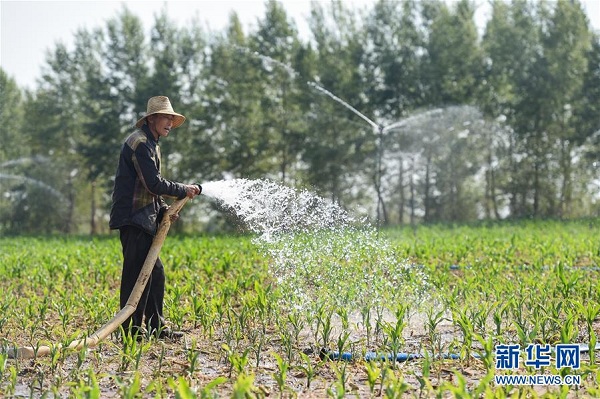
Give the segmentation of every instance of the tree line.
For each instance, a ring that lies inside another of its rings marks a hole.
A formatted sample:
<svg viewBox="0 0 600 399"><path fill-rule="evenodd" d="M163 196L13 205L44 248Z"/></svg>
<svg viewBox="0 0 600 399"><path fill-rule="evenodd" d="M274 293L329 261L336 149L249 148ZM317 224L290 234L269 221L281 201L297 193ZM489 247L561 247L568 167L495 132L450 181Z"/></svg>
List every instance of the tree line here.
<svg viewBox="0 0 600 399"><path fill-rule="evenodd" d="M235 177L272 179L285 185L308 188L350 210L365 213L385 224L448 222L531 217L566 218L597 215L597 155L600 150L600 42L579 1L492 1L490 18L479 31L475 19L476 2L431 0L378 1L369 8L354 9L339 1L312 3L309 20L310 38L301 38L294 20L287 15L284 3L268 0L263 17L246 33L235 11L224 31L209 31L196 21L178 27L164 11L156 15L149 34L140 19L125 7L103 26L77 30L72 47L59 43L49 50L35 89L26 91L1 69L0 145L0 232L106 232L106 218L120 146L152 95L167 95L188 121L161 144L164 156L163 175L178 181L206 181Z"/></svg>

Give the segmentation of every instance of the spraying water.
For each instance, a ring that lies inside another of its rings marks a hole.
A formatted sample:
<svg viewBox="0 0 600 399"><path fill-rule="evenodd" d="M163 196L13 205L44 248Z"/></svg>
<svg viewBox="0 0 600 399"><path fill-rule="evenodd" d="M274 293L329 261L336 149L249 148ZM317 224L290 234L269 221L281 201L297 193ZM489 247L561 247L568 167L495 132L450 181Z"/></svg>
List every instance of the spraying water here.
<svg viewBox="0 0 600 399"><path fill-rule="evenodd" d="M358 309L367 306L375 306L390 300L397 300L407 294L408 288L406 282L408 273L414 274L416 270L408 268L406 262L396 256L388 243L378 237L374 228L354 218L340 207L308 191L298 191L267 180L254 180L237 179L203 184L203 194L213 198L225 209L235 214L257 235L254 242L267 253L271 260L270 271L285 294L286 306L306 307L318 300Z"/></svg>
<svg viewBox="0 0 600 399"><path fill-rule="evenodd" d="M223 206L241 218L251 231L261 234L263 239L268 240L278 234L319 229L333 229L337 227L351 224L355 222L343 209L307 191L298 191L275 183L268 180L256 180L236 179L208 183L203 185L203 194L219 200Z"/></svg>
<svg viewBox="0 0 600 399"><path fill-rule="evenodd" d="M42 181L31 178L23 175L9 174L0 172L0 183L2 180L9 181L15 181L35 186L49 193L61 201L66 203L67 201L63 194L51 186ZM17 159L6 161L0 164L0 168L5 169L16 166L25 166L36 163L46 163L50 161L50 159L41 155L37 155L32 157L22 157Z"/></svg>
<svg viewBox="0 0 600 399"><path fill-rule="evenodd" d="M0 168L5 168L15 166L27 165L33 163L40 163L45 162L43 163L49 162L49 158L43 156L37 155L36 156L30 157L24 157L12 160L6 161L2 163L0 163Z"/></svg>
<svg viewBox="0 0 600 399"><path fill-rule="evenodd" d="M328 90L317 84L313 82L309 82L308 85L315 88L322 93L328 96L350 110L365 121L372 127L376 130L380 129L380 126L364 115L349 104Z"/></svg>
<svg viewBox="0 0 600 399"><path fill-rule="evenodd" d="M249 48L237 45L232 45L236 50L246 55L250 55L259 59L263 62L263 66L275 66L284 70L291 76L289 77L296 78L300 74L289 65L283 62L277 60L273 58L262 54L256 51L253 51Z"/></svg>
<svg viewBox="0 0 600 399"><path fill-rule="evenodd" d="M66 203L67 199L57 190L45 183L41 181L31 178L25 176L0 173L0 180L9 180L18 181L24 183L30 184L40 188L46 191L54 196L61 201Z"/></svg>

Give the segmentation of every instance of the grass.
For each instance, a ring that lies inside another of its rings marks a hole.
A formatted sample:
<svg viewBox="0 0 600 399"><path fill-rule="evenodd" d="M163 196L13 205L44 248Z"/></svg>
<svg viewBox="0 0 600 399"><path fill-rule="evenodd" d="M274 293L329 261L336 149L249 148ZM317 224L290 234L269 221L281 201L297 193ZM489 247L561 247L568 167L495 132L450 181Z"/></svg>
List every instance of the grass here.
<svg viewBox="0 0 600 399"><path fill-rule="evenodd" d="M395 262L409 267L376 271L373 276L391 281L399 288L386 290L377 300L340 301L327 294L340 285L349 296L370 296L364 280L351 276L377 268L370 252L332 264L329 260L302 258L302 262L315 262L306 270L320 282L309 287L312 300L303 306L292 306L298 293L271 273L272 259L247 236L168 236L161 255L167 273L166 318L187 333L181 342L160 341L120 342L115 335L96 347L71 352L57 349L48 357L19 361L0 354L0 396L139 397L364 397L447 397L584 397L597 396L600 371L593 353L582 355L580 370L557 369L552 365L539 370L522 365L527 344L585 343L594 346L600 326L600 305L598 220L579 221L532 221L464 226L426 226L382 231ZM0 345L36 345L70 341L93 332L117 312L121 257L117 235L102 237L0 237ZM496 369L494 347L499 344L519 344L523 350L520 368L513 374L580 375L581 386L495 386L493 376L508 373ZM364 362L364 353L372 351L393 356L400 352L419 353L425 356L399 364L384 359ZM351 353L353 361L343 362L318 355L321 350ZM351 275L329 271L333 266L352 271ZM457 354L459 359L446 358L448 353Z"/></svg>

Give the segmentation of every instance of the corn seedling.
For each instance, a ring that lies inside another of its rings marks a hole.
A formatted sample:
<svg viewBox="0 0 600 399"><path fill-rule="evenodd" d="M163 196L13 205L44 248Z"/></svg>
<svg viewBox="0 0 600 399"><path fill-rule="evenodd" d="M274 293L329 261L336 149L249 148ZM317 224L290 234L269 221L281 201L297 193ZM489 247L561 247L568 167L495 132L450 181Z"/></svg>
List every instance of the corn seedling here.
<svg viewBox="0 0 600 399"><path fill-rule="evenodd" d="M306 377L306 388L309 389L312 381L317 374L317 368L314 367L311 360L309 356L302 352L300 352L300 356L302 360L302 363L294 367L294 368L302 371Z"/></svg>
<svg viewBox="0 0 600 399"><path fill-rule="evenodd" d="M160 354L158 359L158 363L154 373L155 376L159 376L161 373L165 358L166 350L165 344L162 342L160 342Z"/></svg>
<svg viewBox="0 0 600 399"><path fill-rule="evenodd" d="M595 348L597 341L597 335L594 329L594 321L599 317L600 313L600 304L591 302L584 305L580 302L575 302L575 305L578 310L578 313L584 317L586 322L587 329L588 335L588 344L589 348ZM595 364L595 351L591 349L589 353L590 357L590 364Z"/></svg>
<svg viewBox="0 0 600 399"><path fill-rule="evenodd" d="M194 292L192 295L193 316L194 324L194 328L198 328L199 325L205 325L202 322L206 316L206 304L204 298L204 293L200 294Z"/></svg>
<svg viewBox="0 0 600 399"><path fill-rule="evenodd" d="M280 393L280 397L282 398L285 390L288 368L289 370L289 364L284 360L276 353L272 353L273 357L276 359L278 371L272 374L277 384Z"/></svg>
<svg viewBox="0 0 600 399"><path fill-rule="evenodd" d="M375 323L374 340L376 344L382 332L382 326L384 322L383 320L385 308L382 306L376 306L375 308L376 314Z"/></svg>
<svg viewBox="0 0 600 399"><path fill-rule="evenodd" d="M575 315L567 315L567 319L564 322L561 328L560 333L560 343L568 343L575 342L577 335L577 331L575 321Z"/></svg>
<svg viewBox="0 0 600 399"><path fill-rule="evenodd" d="M233 386L232 398L237 399L244 399L252 397L254 392L256 388L254 384L255 376L242 373L238 375L238 376Z"/></svg>
<svg viewBox="0 0 600 399"><path fill-rule="evenodd" d="M384 322L383 327L384 332L385 336L384 340L386 349L388 349L391 354L391 358L393 362L394 368L396 364L395 360L404 342L403 338L402 333L406 324L404 320L404 313L398 311L396 315L397 317L395 323Z"/></svg>
<svg viewBox="0 0 600 399"><path fill-rule="evenodd" d="M201 399L217 399L218 397L217 393L214 392L215 388L224 383L228 380L224 377L218 377L211 381L207 384L200 390L199 395Z"/></svg>
<svg viewBox="0 0 600 399"><path fill-rule="evenodd" d="M492 337L485 338L478 334L474 334L475 339L478 341L483 349L483 351L479 353L479 357L488 372L493 371L494 369L494 345Z"/></svg>
<svg viewBox="0 0 600 399"><path fill-rule="evenodd" d="M366 346L368 347L370 346L371 338L371 332L372 328L371 321L371 310L370 306L363 306L361 309L361 314L363 327L365 328L366 340Z"/></svg>
<svg viewBox="0 0 600 399"><path fill-rule="evenodd" d="M126 371L133 362L134 370L138 370L142 356L151 345L150 341L143 343L138 334L123 334L121 335L123 346L121 352L121 362L119 367L119 371Z"/></svg>
<svg viewBox="0 0 600 399"><path fill-rule="evenodd" d="M79 369L80 369L87 358L88 349L86 345L84 345L81 349L77 351L77 359L76 368Z"/></svg>
<svg viewBox="0 0 600 399"><path fill-rule="evenodd" d="M423 394L424 390L432 390L432 386L430 381L430 377L431 365L432 360L428 353L425 354L422 364L421 371L421 375L416 375L418 381L420 385L420 392L419 397Z"/></svg>
<svg viewBox="0 0 600 399"><path fill-rule="evenodd" d="M196 339L193 339L190 346L187 348L186 353L187 363L186 370L189 375L193 375L196 370L198 359L200 352L196 349L197 343ZM164 344L162 347L164 351ZM161 360L162 363L162 358ZM161 356L162 357L162 353Z"/></svg>
<svg viewBox="0 0 600 399"><path fill-rule="evenodd" d="M406 383L402 377L398 377L393 371L387 374L385 389L385 397L389 399L399 399L403 398L410 387Z"/></svg>
<svg viewBox="0 0 600 399"><path fill-rule="evenodd" d="M153 379L147 386L144 392L144 396L149 396L152 392L154 398L161 398L168 397L167 388L168 390L168 384L163 383L163 379Z"/></svg>
<svg viewBox="0 0 600 399"><path fill-rule="evenodd" d="M228 375L230 379L233 371L234 371L238 374L241 374L248 362L248 353L250 350L250 348L245 349L241 354L230 348L227 344L223 344L221 348L225 351L226 357L230 366Z"/></svg>
<svg viewBox="0 0 600 399"><path fill-rule="evenodd" d="M292 329L293 343L294 345L298 345L300 340L299 337L300 333L305 326L305 322L300 312L296 311L293 311L287 315L288 322Z"/></svg>
<svg viewBox="0 0 600 399"><path fill-rule="evenodd" d="M341 399L346 397L347 389L347 382L349 377L346 372L348 363L346 362L339 363L332 363L332 367L334 370L336 376L336 380L334 383L327 391L328 396L336 398Z"/></svg>
<svg viewBox="0 0 600 399"><path fill-rule="evenodd" d="M254 357L256 362L254 367L259 367L260 363L261 357L264 347L269 341L268 335L261 333L261 329L253 329L249 334L250 347L253 353L254 353Z"/></svg>
<svg viewBox="0 0 600 399"><path fill-rule="evenodd" d="M600 222L596 221L513 221L484 226L420 226L416 229L381 229L381 238L392 242L392 253L360 245L349 248L358 255L313 260L293 251L307 265L303 270L273 269L272 253L258 250L254 238L246 235L206 237L174 236L165 248L163 261L177 267L165 268L169 285L165 310L170 321L188 332L193 347L182 347L182 343L145 338L141 341L124 341L116 334L93 350L68 350L57 345L51 348L48 358L39 357L31 363L6 356L12 347L31 346L36 354L47 341L65 345L108 320L119 306L118 288L121 270L121 247L116 237L0 237L0 333L0 377L0 397L37 396L45 397L95 397L98 387L103 396L166 397L238 397L303 395L307 391L315 397L343 394L352 398L350 380L359 386L355 396L372 394L392 397L400 395L408 384L414 397L442 397L460 395L471 397L598 397L598 351L582 354L578 375L582 375L582 386L540 388L495 385L492 378L495 371L494 344L518 344L523 348L530 343L583 343L593 347L597 343L600 290L599 274L593 268L600 264L597 234ZM395 352L413 352L416 348L426 356L393 365L389 361L355 362L346 365L326 358L322 360L301 353L301 349L318 347L356 354L374 350L392 358ZM461 360L441 359L445 353L473 353L480 355L472 368L464 369ZM314 243L305 235L289 239L314 247L337 245L323 238ZM415 313L408 318L395 304L408 304ZM543 373L566 375L574 370L548 368ZM446 373L454 369L466 379L467 394L458 376ZM451 317L455 329L441 328L446 317ZM360 312L355 332L350 315ZM305 392L292 391L299 378ZM395 259L381 270L381 258ZM271 350L283 360L279 367ZM453 389L443 381L453 379ZM256 366L250 375L248 363ZM278 393L278 378L284 383ZM412 375L404 379L401 371ZM230 350L220 349L224 342ZM254 387L257 380L263 389Z"/></svg>
<svg viewBox="0 0 600 399"><path fill-rule="evenodd" d="M427 335L430 345L431 352L434 357L442 352L442 347L441 334L438 333L437 330L438 325L444 320L444 309L435 312L433 308L427 309L426 315L427 319L426 323L426 327Z"/></svg>
<svg viewBox="0 0 600 399"><path fill-rule="evenodd" d="M80 378L77 384L71 387L70 390L71 397L91 399L101 399L101 393L97 378L93 371L89 369L87 376L87 380Z"/></svg>
<svg viewBox="0 0 600 399"><path fill-rule="evenodd" d="M325 310L324 307L321 307L317 316L317 326L321 325L320 326L320 341L317 341L322 348L327 348L329 343L330 338L333 328L332 321L333 311L329 310ZM319 328L316 329L319 331Z"/></svg>
<svg viewBox="0 0 600 399"><path fill-rule="evenodd" d="M117 384L119 387L119 391L121 398L128 399L135 399L141 397L142 391L141 382L141 378L139 372L135 371L131 379L125 379L117 378Z"/></svg>
<svg viewBox="0 0 600 399"><path fill-rule="evenodd" d="M367 381L369 388L371 396L375 395L375 387L377 383L377 380L381 377L382 373L381 368L378 367L377 362L373 361L365 362L365 369L367 376Z"/></svg>
<svg viewBox="0 0 600 399"><path fill-rule="evenodd" d="M175 393L175 399L196 399L197 396L184 377L180 376L177 380L177 383L172 377L168 381L168 385L172 388Z"/></svg>

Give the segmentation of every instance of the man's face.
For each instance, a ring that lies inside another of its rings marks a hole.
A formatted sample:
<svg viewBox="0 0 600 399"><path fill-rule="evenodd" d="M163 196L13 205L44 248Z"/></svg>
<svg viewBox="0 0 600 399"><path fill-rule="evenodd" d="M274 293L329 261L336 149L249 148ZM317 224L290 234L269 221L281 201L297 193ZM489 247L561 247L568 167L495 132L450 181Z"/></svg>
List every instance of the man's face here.
<svg viewBox="0 0 600 399"><path fill-rule="evenodd" d="M159 137L167 137L173 125L174 116L166 114L156 114L148 117L148 124L150 129L158 140Z"/></svg>

